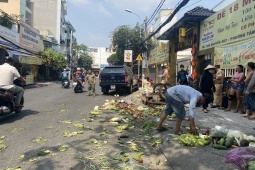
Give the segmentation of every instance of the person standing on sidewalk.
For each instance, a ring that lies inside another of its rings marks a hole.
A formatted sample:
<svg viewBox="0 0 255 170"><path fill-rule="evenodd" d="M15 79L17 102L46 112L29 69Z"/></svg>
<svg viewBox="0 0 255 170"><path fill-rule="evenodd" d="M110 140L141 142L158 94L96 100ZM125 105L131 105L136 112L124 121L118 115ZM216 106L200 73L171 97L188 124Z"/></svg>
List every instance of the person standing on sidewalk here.
<svg viewBox="0 0 255 170"><path fill-rule="evenodd" d="M188 82L187 77L189 73L185 70L184 69L184 65L182 64L181 63L180 68L182 70L178 71L177 76L177 82L181 85L188 85Z"/></svg>
<svg viewBox="0 0 255 170"><path fill-rule="evenodd" d="M202 94L206 93L212 95L213 97L213 92L215 92L215 86L213 80L213 75L215 72L215 67L211 65L208 65L204 70L204 72L201 77L200 82L200 91ZM205 103L203 106L203 110L205 114L206 113L208 112L207 108L209 103Z"/></svg>
<svg viewBox="0 0 255 170"><path fill-rule="evenodd" d="M238 113L241 102L241 95L243 92L244 88L244 84L245 74L243 72L243 66L241 65L237 65L236 67L236 71L232 78L231 79L232 84L231 86L230 93L228 97L228 108L224 111L231 111L231 107L232 101L236 94L237 105L236 106L236 111L235 109L234 113Z"/></svg>
<svg viewBox="0 0 255 170"><path fill-rule="evenodd" d="M221 107L222 105L222 93L223 85L223 81L225 77L224 71L220 69L220 65L215 65L216 71L215 80L214 78L215 87L214 98L213 102L213 106L211 108Z"/></svg>
<svg viewBox="0 0 255 170"><path fill-rule="evenodd" d="M88 69L88 74L86 76L85 81L89 82L88 83L88 94L86 95L90 96L93 92L93 96L94 96L96 95L95 90L96 78L95 74L90 70L92 69Z"/></svg>
<svg viewBox="0 0 255 170"><path fill-rule="evenodd" d="M165 99L166 104L166 108L164 112L160 117L160 120L156 128L156 130L160 132L161 131L168 130L162 125L167 116L170 115L174 112L175 112L177 118L176 121L176 125L175 134L179 135L182 134L182 130L180 129L182 121L185 118L186 114L185 108L184 106L185 104L189 104L189 114L190 128L192 133L197 134L197 130L195 124L194 118L195 118L195 110L197 103L198 103L202 105L206 103L208 103L212 101L212 97L208 94L203 94L191 87L184 85L177 85L179 86L174 86L167 89L165 96L166 96L166 101Z"/></svg>
<svg viewBox="0 0 255 170"><path fill-rule="evenodd" d="M246 114L248 110L249 111L248 114L251 113L252 113L252 116L247 117L250 119L255 119L255 71L253 71L253 74L247 88L245 92L245 96L247 97L246 104L246 110L247 108L246 112Z"/></svg>

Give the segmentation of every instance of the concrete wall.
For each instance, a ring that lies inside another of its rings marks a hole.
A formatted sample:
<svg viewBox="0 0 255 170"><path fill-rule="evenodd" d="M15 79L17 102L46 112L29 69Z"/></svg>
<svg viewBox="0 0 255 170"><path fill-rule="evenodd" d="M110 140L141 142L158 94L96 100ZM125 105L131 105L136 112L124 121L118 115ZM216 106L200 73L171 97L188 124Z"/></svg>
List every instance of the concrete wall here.
<svg viewBox="0 0 255 170"><path fill-rule="evenodd" d="M103 47L89 47L89 49L97 49L97 52L95 52L91 51L90 54L92 56L93 60L93 64L98 64L100 67L100 64L108 64L107 59L111 54L110 49Z"/></svg>
<svg viewBox="0 0 255 170"><path fill-rule="evenodd" d="M61 1L59 0L37 0L35 1L34 2L34 11L33 27L37 28L38 30L43 31L50 30L56 40L60 43L60 19Z"/></svg>

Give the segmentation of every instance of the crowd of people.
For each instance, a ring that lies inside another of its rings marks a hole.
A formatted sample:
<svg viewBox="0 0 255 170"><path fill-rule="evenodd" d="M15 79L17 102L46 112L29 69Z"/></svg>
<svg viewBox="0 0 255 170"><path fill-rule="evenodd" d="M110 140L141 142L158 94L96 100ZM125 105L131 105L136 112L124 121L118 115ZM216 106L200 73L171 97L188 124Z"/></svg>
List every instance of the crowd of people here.
<svg viewBox="0 0 255 170"><path fill-rule="evenodd" d="M202 105L204 113L207 113L208 104L212 102L212 108L224 109L227 113L232 110L232 103L233 99L236 99L236 107L233 113L238 113L242 103L245 110L240 113L244 113L243 117L247 117L250 119L255 119L255 65L252 61L247 64L247 71L246 76L244 72L244 68L241 64L236 66L234 75L228 80L226 80L224 71L220 69L220 65L214 65L216 66L209 65L205 68L203 73L200 78L199 86L199 90L189 87L188 78L188 72L185 70L183 65L179 66L181 70L177 73L177 79L178 85L171 87L167 90L165 95L166 97L166 108L163 114L161 115L160 120L156 128L157 131L161 131L168 130L162 125L167 116L175 112L177 118L176 123L175 134L183 134L180 128L182 121L186 115L185 108L185 104L189 104L189 111L188 115L190 123L190 128L192 133L197 133L194 119L195 115L195 109L197 105Z"/></svg>

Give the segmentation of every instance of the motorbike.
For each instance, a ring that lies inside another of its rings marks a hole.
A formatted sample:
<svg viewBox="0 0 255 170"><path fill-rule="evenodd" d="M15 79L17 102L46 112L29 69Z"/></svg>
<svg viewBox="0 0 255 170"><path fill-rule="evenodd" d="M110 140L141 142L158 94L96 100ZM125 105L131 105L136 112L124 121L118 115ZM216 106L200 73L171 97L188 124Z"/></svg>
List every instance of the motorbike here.
<svg viewBox="0 0 255 170"><path fill-rule="evenodd" d="M64 78L62 85L62 87L67 88L69 88L70 84L68 78Z"/></svg>
<svg viewBox="0 0 255 170"><path fill-rule="evenodd" d="M82 86L83 82L82 84L82 78L74 78L73 81L73 89L75 93L82 92L83 92L83 87Z"/></svg>
<svg viewBox="0 0 255 170"><path fill-rule="evenodd" d="M15 106L16 95L18 94L12 92L12 91L0 88L0 117L2 117L6 115L10 114L14 112L17 113L21 112L23 106ZM17 79L12 83L20 87L24 88L24 86L20 80ZM23 95L20 104L20 105L24 105L24 97Z"/></svg>

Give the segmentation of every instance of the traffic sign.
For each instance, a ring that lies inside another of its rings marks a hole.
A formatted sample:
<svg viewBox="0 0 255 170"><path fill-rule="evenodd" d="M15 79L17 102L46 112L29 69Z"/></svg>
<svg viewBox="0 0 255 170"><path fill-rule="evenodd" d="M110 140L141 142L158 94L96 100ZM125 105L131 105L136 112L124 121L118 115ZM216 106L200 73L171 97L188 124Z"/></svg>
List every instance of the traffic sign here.
<svg viewBox="0 0 255 170"><path fill-rule="evenodd" d="M141 55L139 54L136 59L136 60L141 61L142 59Z"/></svg>

